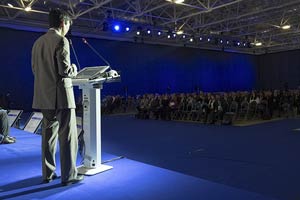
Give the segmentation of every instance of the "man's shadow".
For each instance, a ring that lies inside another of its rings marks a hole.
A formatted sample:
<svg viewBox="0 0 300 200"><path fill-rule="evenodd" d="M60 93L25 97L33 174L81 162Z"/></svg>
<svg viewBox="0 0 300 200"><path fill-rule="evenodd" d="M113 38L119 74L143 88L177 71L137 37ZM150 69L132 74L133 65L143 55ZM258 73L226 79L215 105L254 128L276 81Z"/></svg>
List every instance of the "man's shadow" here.
<svg viewBox="0 0 300 200"><path fill-rule="evenodd" d="M0 199L5 199L17 197L36 193L40 192L44 192L53 194L54 192L53 191L49 191L55 189L55 194L56 193L61 191L65 191L66 189L73 188L71 187L82 185L80 184L81 183L72 185L65 187L63 187L60 182L60 179L53 180L51 183L45 184L42 183L42 178L41 176L38 176L18 181L3 185L0 186ZM44 195L47 196L49 195Z"/></svg>

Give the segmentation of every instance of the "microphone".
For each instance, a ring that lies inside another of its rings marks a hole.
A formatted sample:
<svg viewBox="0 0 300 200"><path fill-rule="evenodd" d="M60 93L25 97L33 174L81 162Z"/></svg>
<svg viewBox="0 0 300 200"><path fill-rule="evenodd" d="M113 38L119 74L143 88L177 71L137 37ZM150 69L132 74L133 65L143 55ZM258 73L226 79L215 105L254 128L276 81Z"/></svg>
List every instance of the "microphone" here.
<svg viewBox="0 0 300 200"><path fill-rule="evenodd" d="M75 50L71 39L69 39L69 42L71 47L76 60L78 67L78 71L81 69L80 64L78 58L78 57Z"/></svg>
<svg viewBox="0 0 300 200"><path fill-rule="evenodd" d="M97 51L96 49L91 46L85 38L82 38L83 43L87 45L101 60L105 62L106 65L108 65L109 69L112 70L109 62L98 52Z"/></svg>

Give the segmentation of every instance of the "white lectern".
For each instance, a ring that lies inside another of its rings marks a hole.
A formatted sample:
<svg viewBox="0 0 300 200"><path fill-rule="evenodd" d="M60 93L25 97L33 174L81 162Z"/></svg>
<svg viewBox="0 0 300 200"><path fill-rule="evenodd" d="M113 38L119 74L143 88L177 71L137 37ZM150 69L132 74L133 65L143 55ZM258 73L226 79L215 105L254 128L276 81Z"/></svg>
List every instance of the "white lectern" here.
<svg viewBox="0 0 300 200"><path fill-rule="evenodd" d="M103 83L109 82L113 82L119 79L120 77L116 71L112 70L105 72L110 66L100 66L98 67L88 67L81 70L76 77L77 78L72 79L74 86L78 86L82 91L83 118L83 127L84 135L85 151L84 160L82 165L78 167L78 174L92 175L114 168L111 166L101 164L101 90L103 87Z"/></svg>

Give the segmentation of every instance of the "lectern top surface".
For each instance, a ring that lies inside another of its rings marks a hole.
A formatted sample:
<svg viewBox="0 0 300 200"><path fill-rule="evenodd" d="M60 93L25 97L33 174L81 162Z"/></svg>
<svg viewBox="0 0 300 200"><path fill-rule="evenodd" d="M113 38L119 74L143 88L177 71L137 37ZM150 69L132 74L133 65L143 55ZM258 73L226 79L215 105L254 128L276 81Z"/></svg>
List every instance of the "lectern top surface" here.
<svg viewBox="0 0 300 200"><path fill-rule="evenodd" d="M108 66L96 66L94 67L86 67L79 71L76 77L74 78L77 79L93 79L98 77L103 73L110 67Z"/></svg>

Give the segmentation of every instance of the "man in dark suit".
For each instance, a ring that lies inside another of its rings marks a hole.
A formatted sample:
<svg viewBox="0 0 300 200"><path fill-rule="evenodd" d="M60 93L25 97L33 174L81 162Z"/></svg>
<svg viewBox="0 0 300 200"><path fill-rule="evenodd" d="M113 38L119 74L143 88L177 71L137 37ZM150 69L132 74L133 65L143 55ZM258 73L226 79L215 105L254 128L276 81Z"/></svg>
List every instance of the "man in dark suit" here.
<svg viewBox="0 0 300 200"><path fill-rule="evenodd" d="M42 132L42 169L43 179L45 183L50 182L57 177L55 172L56 168L55 156L57 139L59 139L60 150L61 176L62 185L69 185L83 180L83 175L77 175L76 161L78 148L75 107L76 109L72 82L71 78L77 76L77 69L75 65L70 63L70 48L69 43L65 36L69 30L71 23L70 17L63 11L59 9L52 9L49 14L49 24L50 28L48 32L36 40L32 49L32 69L34 76L34 86L33 109L40 109L43 115Z"/></svg>

